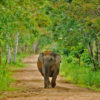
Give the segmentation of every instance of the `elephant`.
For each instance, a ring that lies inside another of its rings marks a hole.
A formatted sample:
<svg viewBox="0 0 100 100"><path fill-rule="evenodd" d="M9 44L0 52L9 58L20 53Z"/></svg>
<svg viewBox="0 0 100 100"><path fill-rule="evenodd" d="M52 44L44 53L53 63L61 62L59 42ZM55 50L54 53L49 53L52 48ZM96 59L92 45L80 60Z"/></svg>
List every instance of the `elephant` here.
<svg viewBox="0 0 100 100"><path fill-rule="evenodd" d="M61 56L58 54L52 51L45 51L41 53L40 52L37 63L38 69L43 77L44 79L44 88L48 88L52 87L53 89L56 85L56 80L57 76L59 73L60 66L61 60ZM49 78L49 77L52 77L51 84Z"/></svg>

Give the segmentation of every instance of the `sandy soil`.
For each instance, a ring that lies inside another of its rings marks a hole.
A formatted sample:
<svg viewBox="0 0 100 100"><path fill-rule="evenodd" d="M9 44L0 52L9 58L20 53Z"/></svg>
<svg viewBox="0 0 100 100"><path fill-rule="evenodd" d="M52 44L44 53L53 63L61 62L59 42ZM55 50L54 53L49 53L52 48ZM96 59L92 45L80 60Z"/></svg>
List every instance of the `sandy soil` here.
<svg viewBox="0 0 100 100"><path fill-rule="evenodd" d="M57 86L54 88L44 89L43 78L39 72L36 65L37 57L39 56L35 55L34 56L28 57L23 60L23 62L27 64L27 67L21 69L17 71L15 71L15 75L14 76L17 80L16 82L11 85L14 86L20 89L17 90L12 92L7 92L3 93L7 96L7 98L2 100L100 100L100 92L95 92L91 90L83 88L78 87L65 81L64 80L61 76L58 76L57 81Z"/></svg>

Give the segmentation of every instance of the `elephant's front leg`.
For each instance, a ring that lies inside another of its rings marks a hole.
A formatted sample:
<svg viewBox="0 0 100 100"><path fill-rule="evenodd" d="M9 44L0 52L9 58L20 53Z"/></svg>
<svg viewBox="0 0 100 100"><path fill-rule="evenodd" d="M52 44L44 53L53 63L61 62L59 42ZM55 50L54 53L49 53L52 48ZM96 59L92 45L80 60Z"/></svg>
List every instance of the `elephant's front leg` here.
<svg viewBox="0 0 100 100"><path fill-rule="evenodd" d="M48 66L47 65L46 63L43 67L44 79L44 88L49 88L50 86L49 74L49 70L50 71Z"/></svg>
<svg viewBox="0 0 100 100"><path fill-rule="evenodd" d="M53 89L56 85L56 81L57 75L56 75L52 77L51 85Z"/></svg>
<svg viewBox="0 0 100 100"><path fill-rule="evenodd" d="M44 76L44 88L50 88L50 83L49 76Z"/></svg>
<svg viewBox="0 0 100 100"><path fill-rule="evenodd" d="M55 70L53 74L51 84L51 85L53 89L56 85L56 82L57 76L59 73L59 67L56 69Z"/></svg>

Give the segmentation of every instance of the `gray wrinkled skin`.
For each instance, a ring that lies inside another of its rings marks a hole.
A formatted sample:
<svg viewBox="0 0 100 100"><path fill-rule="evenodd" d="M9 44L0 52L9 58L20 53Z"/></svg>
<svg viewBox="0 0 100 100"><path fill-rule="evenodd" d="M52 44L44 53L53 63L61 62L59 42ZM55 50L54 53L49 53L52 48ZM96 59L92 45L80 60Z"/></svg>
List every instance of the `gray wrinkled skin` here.
<svg viewBox="0 0 100 100"><path fill-rule="evenodd" d="M38 68L40 72L44 78L44 88L49 88L51 86L53 89L56 85L56 80L58 73L59 75L59 71L61 60L61 56L60 55L53 52L51 52L50 55L46 55L45 53L40 53L39 57L38 58L38 62L41 62L41 67ZM49 77L52 77L51 85L50 83Z"/></svg>

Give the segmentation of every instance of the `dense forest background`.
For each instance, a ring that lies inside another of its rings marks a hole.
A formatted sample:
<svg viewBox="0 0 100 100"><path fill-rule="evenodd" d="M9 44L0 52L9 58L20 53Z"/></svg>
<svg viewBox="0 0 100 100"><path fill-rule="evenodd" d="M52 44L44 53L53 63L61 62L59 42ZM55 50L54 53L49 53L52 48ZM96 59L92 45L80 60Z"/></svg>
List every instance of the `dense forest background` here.
<svg viewBox="0 0 100 100"><path fill-rule="evenodd" d="M52 50L60 54L61 54L62 58L61 69L61 75L65 76L67 80L71 81L73 83L78 84L91 88L100 89L100 34L100 0L0 0L0 86L3 85L0 88L0 91L9 89L9 85L10 83L13 79L11 78L11 74L8 69L10 69L15 66L17 67L20 66L24 66L21 61L22 58L30 54L36 54L41 52L45 50Z"/></svg>

